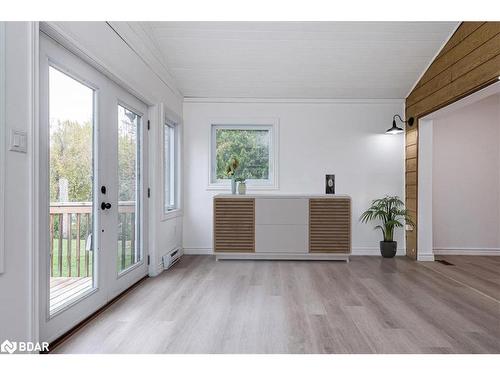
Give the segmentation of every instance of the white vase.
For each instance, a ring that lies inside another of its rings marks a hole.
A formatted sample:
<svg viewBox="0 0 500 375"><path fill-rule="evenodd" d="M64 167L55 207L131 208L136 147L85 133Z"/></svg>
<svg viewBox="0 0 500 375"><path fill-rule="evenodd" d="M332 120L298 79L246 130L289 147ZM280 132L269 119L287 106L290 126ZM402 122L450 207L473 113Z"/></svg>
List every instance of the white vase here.
<svg viewBox="0 0 500 375"><path fill-rule="evenodd" d="M246 183L244 182L240 182L238 186L238 193L241 195L245 195L246 193Z"/></svg>

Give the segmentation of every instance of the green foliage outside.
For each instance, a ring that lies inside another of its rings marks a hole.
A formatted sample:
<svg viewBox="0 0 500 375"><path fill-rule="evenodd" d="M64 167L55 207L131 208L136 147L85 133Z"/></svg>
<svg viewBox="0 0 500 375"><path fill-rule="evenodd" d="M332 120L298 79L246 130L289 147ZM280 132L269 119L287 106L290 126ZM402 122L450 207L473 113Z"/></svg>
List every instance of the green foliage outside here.
<svg viewBox="0 0 500 375"><path fill-rule="evenodd" d="M61 197L60 186L59 181L64 178L68 181L68 201L73 202L88 202L92 200L92 127L88 121L82 124L76 122L66 121L64 122L59 122L55 125L51 124L50 149L50 198L51 202L59 202Z"/></svg>
<svg viewBox="0 0 500 375"><path fill-rule="evenodd" d="M248 179L269 179L269 152L270 142L269 131L263 130L248 130L216 129L216 173L217 179L229 179L226 170L228 163L232 158L236 158L240 162L234 177Z"/></svg>
<svg viewBox="0 0 500 375"><path fill-rule="evenodd" d="M80 240L80 263L77 262L77 241L72 239L71 246L71 277L78 277L78 263L80 266L80 277L87 277L86 268L86 263L85 254L88 253L89 265L89 276L92 276L93 264L93 257L94 251L85 251L85 240ZM52 277L69 277L69 266L67 257L68 251L68 240L63 238L62 245L62 273L59 272L59 250L58 248L59 244L57 240L54 243L52 263L53 269ZM121 258L122 250L122 242L118 240L117 249L118 256L117 261L117 270L120 271L127 268L132 265L133 256L130 241L126 241L125 252L125 265L122 269L122 262Z"/></svg>
<svg viewBox="0 0 500 375"><path fill-rule="evenodd" d="M122 107L119 107L118 142L118 155L119 201L134 201L135 199L137 177L136 173L137 157L137 146L139 143L137 118L135 114Z"/></svg>
<svg viewBox="0 0 500 375"><path fill-rule="evenodd" d="M50 173L49 180L50 200L52 205L70 202L92 202L93 176L93 128L90 122L79 123L73 121L51 122L50 135ZM138 141L137 136L137 121L130 121L124 116L129 112L120 107L118 130L118 163L119 201L134 201L136 188L136 149ZM69 276L69 266L72 271L72 276L77 275L76 249L76 213L71 216L71 230L72 250L71 265L67 265L67 255L68 233L67 227L61 234L59 214L53 218L54 276ZM121 266L121 247L122 239L126 244L126 267L130 266L131 254L132 220L134 220L135 214L128 213L119 215L118 246L119 270ZM91 231L91 222L86 214L82 214L80 224L82 268L84 263L83 259L85 251L85 239ZM63 273L58 275L58 240L62 234L63 238ZM61 190L61 179L67 180L67 193L63 194ZM69 225L67 214L63 216L65 228ZM84 268L80 269L82 274Z"/></svg>
<svg viewBox="0 0 500 375"><path fill-rule="evenodd" d="M69 121L51 124L50 149L50 196L51 202L61 202L61 194L59 181L64 178L68 181L68 202L92 202L92 186L93 182L92 167L93 158L92 151L92 126L90 122L81 123ZM118 139L119 195L119 201L130 201L135 200L137 128L135 124L121 121L119 126Z"/></svg>

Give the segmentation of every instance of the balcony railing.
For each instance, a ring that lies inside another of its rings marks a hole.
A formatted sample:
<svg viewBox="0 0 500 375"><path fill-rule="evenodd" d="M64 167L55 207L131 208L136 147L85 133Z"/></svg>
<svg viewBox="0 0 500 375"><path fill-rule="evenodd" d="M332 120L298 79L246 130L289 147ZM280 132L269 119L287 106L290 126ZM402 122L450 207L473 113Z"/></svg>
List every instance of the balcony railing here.
<svg viewBox="0 0 500 375"><path fill-rule="evenodd" d="M67 203L54 203L50 205L50 233L49 237L50 257L50 271L51 277L88 277L92 275L93 259L93 253L95 242L92 237L92 202L69 202ZM138 255L135 248L136 239L135 202L120 202L118 207L119 223L117 242L117 251L119 255L118 264L118 269L123 270L137 261Z"/></svg>

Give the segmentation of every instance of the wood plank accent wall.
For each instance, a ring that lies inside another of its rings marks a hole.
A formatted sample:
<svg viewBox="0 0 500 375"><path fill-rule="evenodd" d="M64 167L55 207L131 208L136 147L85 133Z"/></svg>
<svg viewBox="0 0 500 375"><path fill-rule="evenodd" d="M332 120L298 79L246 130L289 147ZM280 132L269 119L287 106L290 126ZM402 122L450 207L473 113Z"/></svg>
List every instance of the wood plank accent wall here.
<svg viewBox="0 0 500 375"><path fill-rule="evenodd" d="M417 222L418 192L418 119L452 103L488 85L497 81L500 74L500 22L463 22L445 45L406 99L406 118L414 117L416 121L414 127L406 127L406 203L416 223ZM417 236L418 227L413 230L406 232L406 255L416 260L418 251Z"/></svg>
<svg viewBox="0 0 500 375"><path fill-rule="evenodd" d="M338 198L334 199L322 198L313 198L309 200L309 253L340 253L347 254L351 253L351 200L348 198Z"/></svg>
<svg viewBox="0 0 500 375"><path fill-rule="evenodd" d="M214 252L255 252L255 199L251 198L214 198Z"/></svg>

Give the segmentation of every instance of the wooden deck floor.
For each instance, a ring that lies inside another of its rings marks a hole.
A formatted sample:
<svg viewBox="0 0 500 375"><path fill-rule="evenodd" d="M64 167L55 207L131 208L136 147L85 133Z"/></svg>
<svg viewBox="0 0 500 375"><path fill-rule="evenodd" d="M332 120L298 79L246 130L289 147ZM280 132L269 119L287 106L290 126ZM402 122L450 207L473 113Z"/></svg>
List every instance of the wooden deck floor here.
<svg viewBox="0 0 500 375"><path fill-rule="evenodd" d="M479 276L481 272L487 284L500 281L500 257L476 257L473 262L453 258L457 266L447 266L439 263L415 262L403 257L384 259L380 257L352 257L350 263L321 261L216 261L210 256L184 256L177 265L155 278L147 279L75 333L55 349L54 353L500 353L500 303L492 287L483 288Z"/></svg>
<svg viewBox="0 0 500 375"><path fill-rule="evenodd" d="M70 300L91 289L92 289L92 277L51 277L50 282L50 310L53 311L59 308Z"/></svg>

